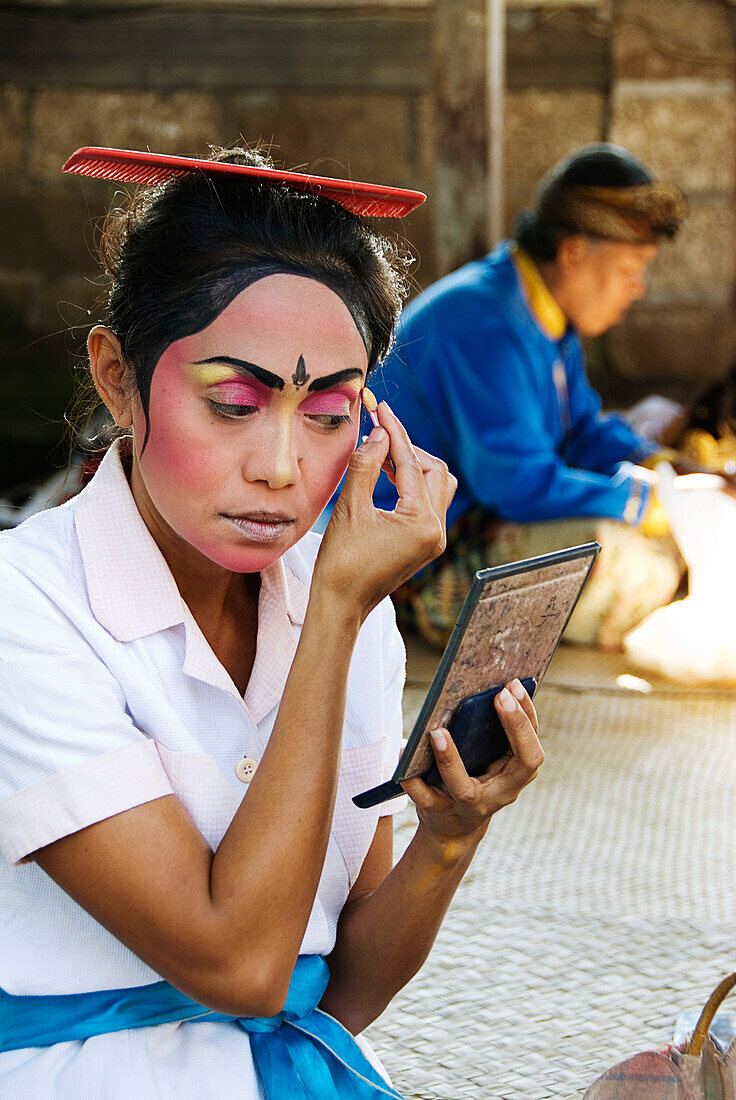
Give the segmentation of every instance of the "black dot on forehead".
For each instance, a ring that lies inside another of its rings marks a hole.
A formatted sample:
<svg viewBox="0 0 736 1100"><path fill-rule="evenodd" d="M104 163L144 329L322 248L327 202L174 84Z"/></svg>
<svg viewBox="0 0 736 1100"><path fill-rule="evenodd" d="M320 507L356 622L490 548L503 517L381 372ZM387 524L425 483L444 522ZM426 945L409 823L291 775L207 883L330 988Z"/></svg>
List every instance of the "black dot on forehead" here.
<svg viewBox="0 0 736 1100"><path fill-rule="evenodd" d="M297 364L296 370L292 377L293 384L297 387L300 387L306 384L310 377L306 370L306 366L303 356L300 355Z"/></svg>

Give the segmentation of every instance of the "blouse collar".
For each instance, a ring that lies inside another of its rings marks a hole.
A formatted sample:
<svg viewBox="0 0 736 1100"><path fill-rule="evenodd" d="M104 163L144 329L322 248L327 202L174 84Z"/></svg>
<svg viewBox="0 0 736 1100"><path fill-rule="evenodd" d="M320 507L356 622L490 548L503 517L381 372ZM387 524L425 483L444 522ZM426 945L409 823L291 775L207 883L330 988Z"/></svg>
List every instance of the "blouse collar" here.
<svg viewBox="0 0 736 1100"><path fill-rule="evenodd" d="M74 501L75 522L91 608L98 621L119 641L131 641L185 622L191 617L164 558L138 511L121 462L119 440L109 450L92 480ZM261 573L261 591L284 611L292 625L303 624L309 592L307 587L296 577L283 557Z"/></svg>

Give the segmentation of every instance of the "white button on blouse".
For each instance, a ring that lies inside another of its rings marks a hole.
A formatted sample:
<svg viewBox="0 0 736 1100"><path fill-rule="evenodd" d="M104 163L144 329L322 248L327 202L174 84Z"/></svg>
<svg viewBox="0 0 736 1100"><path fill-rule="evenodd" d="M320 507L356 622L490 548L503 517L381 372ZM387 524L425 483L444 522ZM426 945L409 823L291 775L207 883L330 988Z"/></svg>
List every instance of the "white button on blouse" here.
<svg viewBox="0 0 736 1100"><path fill-rule="evenodd" d="M258 762L250 757L243 757L236 766L236 774L239 780L244 783L249 783L253 777L258 766Z"/></svg>
<svg viewBox="0 0 736 1100"><path fill-rule="evenodd" d="M304 616L319 537L309 534L261 576L256 661L244 699L202 636L134 503L116 448L112 447L89 486L70 503L37 515L0 539L0 848L0 987L13 994L63 994L148 984L160 977L99 924L26 857L40 847L95 822L161 796L176 794L213 850L221 841L268 743ZM41 1049L0 1054L0 1096L52 1100L198 1100L212 1096L251 1099L260 1096L247 1034L236 1025L191 1022L139 1029ZM371 842L379 812L356 810L351 796L390 777L400 752L404 650L388 600L371 613L361 630L350 669L339 782L329 845L315 903L300 950L325 955L333 948L338 916ZM391 814L403 805L398 799L383 806Z"/></svg>

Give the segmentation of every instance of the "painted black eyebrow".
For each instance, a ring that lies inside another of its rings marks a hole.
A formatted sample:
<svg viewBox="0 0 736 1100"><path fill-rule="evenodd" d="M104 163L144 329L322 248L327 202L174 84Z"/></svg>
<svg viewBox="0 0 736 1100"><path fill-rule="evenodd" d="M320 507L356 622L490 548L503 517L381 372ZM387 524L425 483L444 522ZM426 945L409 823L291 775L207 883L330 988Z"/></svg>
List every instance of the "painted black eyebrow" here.
<svg viewBox="0 0 736 1100"><path fill-rule="evenodd" d="M252 363L229 356L216 356L199 361L195 361L195 365L204 365L220 363L233 367L241 373L248 374L268 387L277 390L283 390L285 383L282 377Z"/></svg>
<svg viewBox="0 0 736 1100"><path fill-rule="evenodd" d="M343 382L357 377L362 380L363 376L363 371L358 368L350 368L314 379L308 387L308 392L314 392L328 389Z"/></svg>

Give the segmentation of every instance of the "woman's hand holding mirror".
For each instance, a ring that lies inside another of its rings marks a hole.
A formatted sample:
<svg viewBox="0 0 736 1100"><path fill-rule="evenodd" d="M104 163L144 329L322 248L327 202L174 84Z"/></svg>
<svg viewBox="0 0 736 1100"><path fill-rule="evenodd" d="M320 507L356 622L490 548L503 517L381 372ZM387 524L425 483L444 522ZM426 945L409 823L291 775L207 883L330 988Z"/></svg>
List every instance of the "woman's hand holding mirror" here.
<svg viewBox="0 0 736 1100"><path fill-rule="evenodd" d="M469 775L448 731L441 728L432 732L432 746L442 779L442 786L429 786L418 778L405 781L402 786L415 803L419 820L424 831L442 846L454 848L463 839L475 841L483 834L492 816L501 808L516 800L521 790L534 779L544 760L544 753L538 738L538 719L531 699L519 681L515 679L495 698L494 705L509 740L509 752L492 764L484 774L476 778Z"/></svg>

